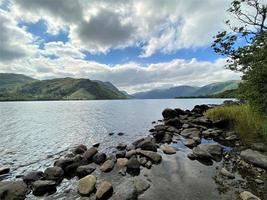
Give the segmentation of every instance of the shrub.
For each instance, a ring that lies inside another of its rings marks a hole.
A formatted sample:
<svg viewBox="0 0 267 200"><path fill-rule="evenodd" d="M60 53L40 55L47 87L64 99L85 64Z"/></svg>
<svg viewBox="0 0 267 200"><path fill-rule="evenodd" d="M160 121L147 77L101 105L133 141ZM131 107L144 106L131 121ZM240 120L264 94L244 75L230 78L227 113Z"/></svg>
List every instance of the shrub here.
<svg viewBox="0 0 267 200"><path fill-rule="evenodd" d="M220 106L209 109L204 115L212 120L215 120L224 119L231 120L233 123L233 129L240 137L240 138L243 142L248 144L254 142L258 142L267 141L267 118L261 115L257 112L252 109L249 105L243 104L245 105L238 105Z"/></svg>

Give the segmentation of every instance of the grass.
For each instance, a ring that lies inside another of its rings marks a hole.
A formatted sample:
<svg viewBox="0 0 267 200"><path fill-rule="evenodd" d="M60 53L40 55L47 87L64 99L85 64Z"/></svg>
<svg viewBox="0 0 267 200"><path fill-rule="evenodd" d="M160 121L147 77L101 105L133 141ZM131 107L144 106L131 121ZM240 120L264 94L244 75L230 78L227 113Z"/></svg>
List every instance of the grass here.
<svg viewBox="0 0 267 200"><path fill-rule="evenodd" d="M219 106L211 109L206 112L205 115L212 120L227 119L232 121L233 123L233 129L240 137L240 138L244 143L249 144L255 142L262 142L267 141L267 118L254 111L249 105L239 105Z"/></svg>

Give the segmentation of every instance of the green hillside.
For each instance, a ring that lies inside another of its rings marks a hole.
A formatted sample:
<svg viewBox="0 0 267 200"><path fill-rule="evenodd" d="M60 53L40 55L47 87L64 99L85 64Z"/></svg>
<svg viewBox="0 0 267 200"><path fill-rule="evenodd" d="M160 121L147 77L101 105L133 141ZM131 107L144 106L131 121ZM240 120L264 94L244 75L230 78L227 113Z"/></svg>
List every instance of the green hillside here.
<svg viewBox="0 0 267 200"><path fill-rule="evenodd" d="M105 99L124 99L128 97L121 92L114 86L110 83L103 82L99 81L92 81L88 79L59 78L61 79L55 79L39 81L35 81L11 88L2 88L0 91L0 100L82 100Z"/></svg>
<svg viewBox="0 0 267 200"><path fill-rule="evenodd" d="M9 88L17 86L22 84L29 83L37 80L32 78L31 77L20 74L6 73L0 73L0 89L3 88Z"/></svg>

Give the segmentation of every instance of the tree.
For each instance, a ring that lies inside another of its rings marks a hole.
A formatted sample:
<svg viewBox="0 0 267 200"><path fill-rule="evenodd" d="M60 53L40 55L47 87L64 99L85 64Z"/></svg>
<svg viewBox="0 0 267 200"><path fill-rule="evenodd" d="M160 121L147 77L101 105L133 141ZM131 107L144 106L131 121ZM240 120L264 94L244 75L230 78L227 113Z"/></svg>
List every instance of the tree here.
<svg viewBox="0 0 267 200"><path fill-rule="evenodd" d="M226 67L231 70L235 71L244 72L242 77L243 81L240 86L241 98L247 99L253 107L262 112L267 113L267 96L266 98L267 90L267 24L266 26L267 18L267 4L261 3L267 0L235 0L231 3L231 7L227 10L232 16L238 20L240 26L234 26L232 22L227 19L226 24L230 27L230 31L224 31L220 32L214 37L215 39L212 46L215 52L228 57Z"/></svg>

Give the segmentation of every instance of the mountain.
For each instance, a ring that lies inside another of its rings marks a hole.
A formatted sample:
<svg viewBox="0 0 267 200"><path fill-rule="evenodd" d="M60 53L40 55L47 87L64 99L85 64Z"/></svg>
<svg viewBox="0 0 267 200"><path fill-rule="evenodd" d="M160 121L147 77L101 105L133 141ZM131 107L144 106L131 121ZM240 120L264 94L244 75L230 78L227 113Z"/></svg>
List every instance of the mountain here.
<svg viewBox="0 0 267 200"><path fill-rule="evenodd" d="M220 82L209 84L200 88L199 90L194 93L194 96L199 96L210 95L214 94L221 93L227 90L232 90L237 88L240 81L234 80L232 81Z"/></svg>
<svg viewBox="0 0 267 200"><path fill-rule="evenodd" d="M20 74L8 73L0 73L0 89L3 88L9 88L31 82L36 81L36 79L34 79L28 76Z"/></svg>
<svg viewBox="0 0 267 200"><path fill-rule="evenodd" d="M228 90L232 90L237 88L240 81L227 81L225 82L220 82L207 85L203 86L204 87L185 86L181 86L173 87L166 89L159 89L151 90L146 92L142 92L133 94L133 97L139 99L163 99L181 97L191 97L206 96L218 94Z"/></svg>
<svg viewBox="0 0 267 200"><path fill-rule="evenodd" d="M190 96L199 89L198 87L186 86L176 86L178 87L173 87L166 89L159 89L153 90L146 92L142 92L134 94L133 95L134 97L138 99L161 99L174 98L178 96Z"/></svg>
<svg viewBox="0 0 267 200"><path fill-rule="evenodd" d="M30 82L16 87L10 88L2 88L0 91L0 100L82 100L105 99L126 99L127 97L124 93L120 92L115 86L108 82L94 81L87 79L61 78L46 80Z"/></svg>

